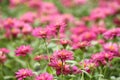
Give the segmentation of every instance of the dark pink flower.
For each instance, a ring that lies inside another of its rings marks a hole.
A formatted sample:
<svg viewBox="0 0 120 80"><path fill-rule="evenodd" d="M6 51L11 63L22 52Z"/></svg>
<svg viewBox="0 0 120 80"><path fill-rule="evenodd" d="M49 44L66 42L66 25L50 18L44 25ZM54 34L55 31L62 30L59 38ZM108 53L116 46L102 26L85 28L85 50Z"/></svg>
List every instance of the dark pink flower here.
<svg viewBox="0 0 120 80"><path fill-rule="evenodd" d="M60 43L65 49L66 47L70 42L69 40L62 39L61 38Z"/></svg>
<svg viewBox="0 0 120 80"><path fill-rule="evenodd" d="M17 73L16 71L16 78L19 80L23 80L28 77L32 77L34 75L32 71L33 70L27 69L20 69L20 71L19 69Z"/></svg>
<svg viewBox="0 0 120 80"><path fill-rule="evenodd" d="M37 76L36 76L35 80L53 80L54 79L52 75L48 73L43 73L41 74Z"/></svg>
<svg viewBox="0 0 120 80"><path fill-rule="evenodd" d="M47 28L42 28L38 27L40 28L35 28L32 33L33 35L34 36L38 38L48 38L49 37L48 30Z"/></svg>
<svg viewBox="0 0 120 80"><path fill-rule="evenodd" d="M87 47L91 45L90 44L88 41L82 41L80 42L74 42L72 43L72 47L74 50L77 49L82 49Z"/></svg>
<svg viewBox="0 0 120 80"><path fill-rule="evenodd" d="M64 61L67 60L72 60L73 58L73 52L65 50L59 50L61 51L57 51L53 53L53 56L57 57L59 59Z"/></svg>
<svg viewBox="0 0 120 80"><path fill-rule="evenodd" d="M27 46L23 45L19 47L15 50L16 56L26 56L26 55L31 53L32 49L30 46Z"/></svg>
<svg viewBox="0 0 120 80"><path fill-rule="evenodd" d="M60 70L64 64L63 63L61 60L59 60L56 58L52 56L50 59L50 61L49 66L50 66L56 69L56 70Z"/></svg>
<svg viewBox="0 0 120 80"><path fill-rule="evenodd" d="M107 63L105 59L104 54L100 53L95 53L97 54L93 54L91 57L91 60L97 65L95 66L104 65Z"/></svg>

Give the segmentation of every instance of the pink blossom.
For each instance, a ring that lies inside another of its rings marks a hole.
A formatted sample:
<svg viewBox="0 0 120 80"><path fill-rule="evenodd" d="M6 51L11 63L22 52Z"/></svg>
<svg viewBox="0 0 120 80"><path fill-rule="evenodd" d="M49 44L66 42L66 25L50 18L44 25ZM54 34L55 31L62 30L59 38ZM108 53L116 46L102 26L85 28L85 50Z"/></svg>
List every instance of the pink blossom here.
<svg viewBox="0 0 120 80"><path fill-rule="evenodd" d="M91 45L90 44L88 41L83 41L79 42L75 42L75 44L73 41L72 46L74 50L78 49L82 49L87 47Z"/></svg>
<svg viewBox="0 0 120 80"><path fill-rule="evenodd" d="M16 71L16 78L19 80L23 80L28 77L32 77L34 75L32 71L33 70L27 69L19 69L17 73Z"/></svg>
<svg viewBox="0 0 120 80"><path fill-rule="evenodd" d="M25 14L21 16L20 20L21 20L28 23L33 23L36 18L37 17L35 13L29 12L25 13Z"/></svg>
<svg viewBox="0 0 120 80"><path fill-rule="evenodd" d="M103 35L105 39L112 39L116 37L119 37L120 35L120 28L115 28L113 29L107 30Z"/></svg>
<svg viewBox="0 0 120 80"><path fill-rule="evenodd" d="M1 51L0 54L0 64L5 62L7 59L6 54L3 54Z"/></svg>
<svg viewBox="0 0 120 80"><path fill-rule="evenodd" d="M79 38L81 41L89 41L96 40L97 39L97 35L93 32L88 31L90 32L85 32L80 35Z"/></svg>
<svg viewBox="0 0 120 80"><path fill-rule="evenodd" d="M43 28L37 27L39 28L35 28L32 33L32 35L38 38L48 38L49 37L48 30L47 28Z"/></svg>
<svg viewBox="0 0 120 80"><path fill-rule="evenodd" d="M63 61L68 60L72 60L73 58L73 52L65 50L59 50L61 51L57 51L53 53L53 56L57 57L57 58L62 60Z"/></svg>
<svg viewBox="0 0 120 80"><path fill-rule="evenodd" d="M32 49L29 45L27 46L23 45L19 47L15 50L16 56L26 56L26 55L31 53Z"/></svg>
<svg viewBox="0 0 120 80"><path fill-rule="evenodd" d="M53 76L51 74L47 73L43 73L41 74L37 76L36 76L35 80L53 80Z"/></svg>
<svg viewBox="0 0 120 80"><path fill-rule="evenodd" d="M115 43L109 42L111 43L107 43L103 45L104 50L110 52L120 53L119 52L119 46Z"/></svg>

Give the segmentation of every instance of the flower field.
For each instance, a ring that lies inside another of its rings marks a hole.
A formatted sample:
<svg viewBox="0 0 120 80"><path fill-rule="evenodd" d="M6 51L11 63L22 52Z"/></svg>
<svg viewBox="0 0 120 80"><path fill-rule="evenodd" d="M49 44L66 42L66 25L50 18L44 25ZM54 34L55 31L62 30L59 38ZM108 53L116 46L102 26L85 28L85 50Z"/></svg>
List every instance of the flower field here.
<svg viewBox="0 0 120 80"><path fill-rule="evenodd" d="M0 80L120 80L120 0L0 0Z"/></svg>

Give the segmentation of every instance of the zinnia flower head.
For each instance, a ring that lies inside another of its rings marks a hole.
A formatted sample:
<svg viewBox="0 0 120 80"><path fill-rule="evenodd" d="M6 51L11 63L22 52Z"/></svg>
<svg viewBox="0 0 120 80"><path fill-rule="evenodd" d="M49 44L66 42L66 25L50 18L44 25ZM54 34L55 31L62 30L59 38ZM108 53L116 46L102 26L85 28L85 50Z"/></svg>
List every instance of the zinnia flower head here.
<svg viewBox="0 0 120 80"><path fill-rule="evenodd" d="M63 64L61 60L59 60L56 58L52 56L50 59L50 61L49 66L50 66L56 69L56 70L60 70L64 64Z"/></svg>
<svg viewBox="0 0 120 80"><path fill-rule="evenodd" d="M38 55L34 57L35 62L36 61L47 60L48 60L48 56L46 55Z"/></svg>
<svg viewBox="0 0 120 80"><path fill-rule="evenodd" d="M65 50L61 50L59 51L55 51L57 52L53 53L53 56L55 56L59 59L64 60L62 61L68 60L72 60L73 58L73 52Z"/></svg>
<svg viewBox="0 0 120 80"><path fill-rule="evenodd" d="M10 51L8 49L4 48L0 48L0 63L4 63L7 59L6 54L8 54Z"/></svg>
<svg viewBox="0 0 120 80"><path fill-rule="evenodd" d="M26 56L26 55L31 53L32 49L29 45L27 46L23 45L19 47L15 50L16 56Z"/></svg>
<svg viewBox="0 0 120 80"><path fill-rule="evenodd" d="M47 73L43 73L39 75L34 79L37 80L53 80L53 76L51 74Z"/></svg>
<svg viewBox="0 0 120 80"><path fill-rule="evenodd" d="M74 50L79 49L83 49L91 45L90 44L88 41L82 41L80 42L74 42L72 43L72 47Z"/></svg>
<svg viewBox="0 0 120 80"><path fill-rule="evenodd" d="M16 71L16 78L19 80L23 80L28 77L32 77L34 75L32 71L33 70L27 69L20 69L20 71L19 69L17 73Z"/></svg>
<svg viewBox="0 0 120 80"><path fill-rule="evenodd" d="M115 43L110 43L112 42L108 43L107 43L103 45L104 50L110 52L120 53L119 52L119 46Z"/></svg>
<svg viewBox="0 0 120 80"><path fill-rule="evenodd" d="M103 34L104 38L108 40L108 39L112 39L116 37L119 37L120 35L120 28L116 28L108 30Z"/></svg>
<svg viewBox="0 0 120 80"><path fill-rule="evenodd" d="M2 52L3 54L7 54L11 51L6 48L0 48L0 52Z"/></svg>
<svg viewBox="0 0 120 80"><path fill-rule="evenodd" d="M3 54L1 51L0 54L0 64L5 62L7 59L6 54Z"/></svg>
<svg viewBox="0 0 120 80"><path fill-rule="evenodd" d="M85 32L80 35L80 40L83 41L87 41L96 40L97 36L94 32Z"/></svg>
<svg viewBox="0 0 120 80"><path fill-rule="evenodd" d="M33 35L34 36L38 38L48 38L48 29L46 28L35 28L32 33Z"/></svg>

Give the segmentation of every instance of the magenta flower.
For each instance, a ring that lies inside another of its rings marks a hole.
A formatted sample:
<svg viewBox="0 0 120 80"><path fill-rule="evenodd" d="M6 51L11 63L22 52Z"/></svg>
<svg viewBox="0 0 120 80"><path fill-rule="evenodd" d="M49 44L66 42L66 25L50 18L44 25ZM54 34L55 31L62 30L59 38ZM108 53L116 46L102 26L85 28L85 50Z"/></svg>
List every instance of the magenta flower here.
<svg viewBox="0 0 120 80"><path fill-rule="evenodd" d="M112 39L116 37L120 37L120 28L116 28L108 30L103 34L103 35L105 39Z"/></svg>
<svg viewBox="0 0 120 80"><path fill-rule="evenodd" d="M38 55L34 57L35 62L36 61L47 60L48 60L48 56L46 55Z"/></svg>
<svg viewBox="0 0 120 80"><path fill-rule="evenodd" d="M91 60L97 65L95 66L106 65L107 63L107 62L111 61L115 56L114 57L115 53L109 52L104 51L104 52L97 53L92 55Z"/></svg>
<svg viewBox="0 0 120 80"><path fill-rule="evenodd" d="M7 59L6 54L8 54L10 51L8 49L4 48L0 48L0 63L4 63Z"/></svg>
<svg viewBox="0 0 120 80"><path fill-rule="evenodd" d="M70 44L70 41L68 40L62 39L61 38L60 43L65 49L66 47L66 46Z"/></svg>
<svg viewBox="0 0 120 80"><path fill-rule="evenodd" d="M0 48L0 52L4 54L7 54L11 51L6 48Z"/></svg>
<svg viewBox="0 0 120 80"><path fill-rule="evenodd" d="M57 51L53 53L53 57L54 56L59 59L63 61L67 60L71 60L74 59L73 56L73 52L65 50L59 50L61 51Z"/></svg>
<svg viewBox="0 0 120 80"><path fill-rule="evenodd" d="M53 76L51 74L47 73L43 73L38 76L36 76L35 80L53 80Z"/></svg>
<svg viewBox="0 0 120 80"><path fill-rule="evenodd" d="M28 77L32 77L34 75L32 71L33 70L27 69L20 69L20 71L19 69L17 73L16 71L16 78L19 80L23 80Z"/></svg>
<svg viewBox="0 0 120 80"><path fill-rule="evenodd" d="M56 71L57 76L58 75L62 74L66 75L71 73L71 70L69 65L65 64L65 62L61 62L63 61L57 59L54 57L53 56L50 60L49 66L53 67Z"/></svg>
<svg viewBox="0 0 120 80"><path fill-rule="evenodd" d="M23 24L22 31L23 34L26 35L31 34L32 30L32 26L31 28L30 24Z"/></svg>
<svg viewBox="0 0 120 80"><path fill-rule="evenodd" d="M3 54L1 51L0 54L0 64L5 62L7 59L6 54Z"/></svg>
<svg viewBox="0 0 120 80"><path fill-rule="evenodd" d="M82 41L87 41L96 40L97 39L97 35L93 32L85 32L81 34L79 39Z"/></svg>
<svg viewBox="0 0 120 80"><path fill-rule="evenodd" d="M90 44L88 41L82 41L80 42L74 42L72 43L72 47L74 50L79 49L83 49L91 45Z"/></svg>
<svg viewBox="0 0 120 80"><path fill-rule="evenodd" d="M21 20L28 23L33 23L36 18L36 14L31 12L29 12L25 13L22 17L21 15L21 19L19 20Z"/></svg>
<svg viewBox="0 0 120 80"><path fill-rule="evenodd" d="M15 50L16 56L26 56L26 55L31 53L32 49L30 46L27 46L23 45L21 46Z"/></svg>
<svg viewBox="0 0 120 80"><path fill-rule="evenodd" d="M104 50L110 52L120 53L119 52L119 46L115 43L110 43L112 42L108 43L107 43L103 45Z"/></svg>
<svg viewBox="0 0 120 80"><path fill-rule="evenodd" d="M50 61L49 66L50 66L56 69L57 70L61 69L64 64L63 63L61 60L59 60L56 58L52 56L50 59Z"/></svg>
<svg viewBox="0 0 120 80"><path fill-rule="evenodd" d="M32 35L38 38L48 38L48 29L44 28L35 28L32 33Z"/></svg>
<svg viewBox="0 0 120 80"><path fill-rule="evenodd" d="M107 63L105 59L104 54L100 53L95 53L97 54L93 54L91 57L91 60L97 65L95 66L104 65Z"/></svg>

